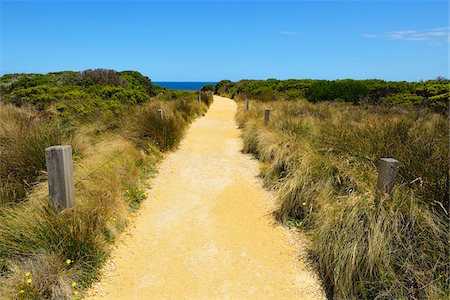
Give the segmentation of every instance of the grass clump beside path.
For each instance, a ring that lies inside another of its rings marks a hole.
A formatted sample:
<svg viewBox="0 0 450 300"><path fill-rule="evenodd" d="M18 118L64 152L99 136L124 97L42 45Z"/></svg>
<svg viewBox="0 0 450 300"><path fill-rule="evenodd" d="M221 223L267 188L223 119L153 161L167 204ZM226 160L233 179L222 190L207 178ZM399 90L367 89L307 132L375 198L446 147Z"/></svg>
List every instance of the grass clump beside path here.
<svg viewBox="0 0 450 300"><path fill-rule="evenodd" d="M87 80L88 87L96 86L99 91L117 86L129 93L144 93L145 100L138 103L121 102L118 106L98 106L95 110L58 109L62 104L73 108L88 107L91 103L85 99L55 100L42 105L34 104L33 96L20 100L11 85L16 84L18 90L33 88L33 84L42 84L42 78L48 80L47 75L10 75L0 79L0 83L8 80L8 90L4 86L0 107L0 298L37 299L70 299L82 296L83 290L94 281L102 264L106 261L112 243L120 232L126 227L130 213L137 209L146 196L145 192L162 152L174 149L178 144L187 126L196 117L205 113L208 103L204 100L198 104L196 92L168 91L155 86L136 72L95 71L68 74L78 80ZM44 152L45 148L57 144L69 144L73 146L76 206L61 213L56 213L49 207ZM75 91L87 87L64 81L67 71L61 76L49 75L53 81L45 81L47 85L58 90ZM99 96L93 88L91 98L111 104L115 94ZM157 112L157 108L165 111L162 119Z"/></svg>
<svg viewBox="0 0 450 300"><path fill-rule="evenodd" d="M244 151L254 153L263 163L261 174L267 187L275 189L278 193L279 207L275 213L280 222L301 227L311 240L310 254L322 277L330 296L339 299L446 299L449 294L448 241L448 123L446 116L422 110L402 107L356 106L343 103L326 102L313 104L303 101L281 101L265 102L251 101L250 110L245 112L244 105L240 102L237 120L243 131ZM399 172L396 185L391 196L378 194L375 190L378 164L381 157L393 157L400 162ZM270 124L264 125L264 108L271 108Z"/></svg>

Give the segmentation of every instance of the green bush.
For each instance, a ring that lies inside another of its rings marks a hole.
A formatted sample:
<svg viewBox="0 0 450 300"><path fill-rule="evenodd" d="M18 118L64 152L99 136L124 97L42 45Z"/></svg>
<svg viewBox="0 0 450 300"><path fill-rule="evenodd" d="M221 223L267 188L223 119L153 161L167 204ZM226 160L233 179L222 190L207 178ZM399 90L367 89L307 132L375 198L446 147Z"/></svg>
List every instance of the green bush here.
<svg viewBox="0 0 450 300"><path fill-rule="evenodd" d="M234 86L234 83L229 80L221 80L223 81L219 81L215 86L215 94L223 95L228 94L229 94L229 90Z"/></svg>
<svg viewBox="0 0 450 300"><path fill-rule="evenodd" d="M125 87L127 87L127 82L121 77L119 73L113 70L101 69L89 69L84 71L80 72L79 76L79 80L85 85L90 85L94 84L107 85Z"/></svg>
<svg viewBox="0 0 450 300"><path fill-rule="evenodd" d="M444 78L439 78L436 80L431 80L424 82L408 82L404 81L394 82L374 79L366 80L353 80L349 79L329 81L325 80L313 80L309 79L297 80L292 79L286 80L278 80L274 79L262 80L244 80L234 83L227 80L221 81L217 83L215 89L216 93L225 96L233 97L239 100L246 98L263 101L286 100L293 100L306 99L311 102L328 101L332 101L351 102L356 104L417 105L428 107L435 111L443 113L447 113L450 88L450 81Z"/></svg>
<svg viewBox="0 0 450 300"><path fill-rule="evenodd" d="M210 84L207 84L203 86L200 90L200 91L205 92L210 92L214 91L215 87L214 89L214 85Z"/></svg>
<svg viewBox="0 0 450 300"><path fill-rule="evenodd" d="M306 97L309 101L313 102L324 101L328 101L338 99L342 99L347 102L357 103L359 99L365 97L368 93L368 89L366 85L361 81L349 80L338 80L334 81L318 81L310 86L306 93Z"/></svg>
<svg viewBox="0 0 450 300"><path fill-rule="evenodd" d="M408 94L402 93L400 94L396 94L381 98L380 101L381 103L392 104L396 104L415 105L422 104L424 101L424 97L414 94Z"/></svg>
<svg viewBox="0 0 450 300"><path fill-rule="evenodd" d="M53 106L58 106L57 112L61 112L66 120L84 119L90 117L96 117L105 111L113 111L117 114L123 106L135 105L145 103L158 93L163 92L164 88L156 86L146 77L137 72L131 71L118 72L111 70L98 69L79 72L63 72L43 74L21 74L5 75L0 78L0 95L4 102L8 102L20 106L29 104L40 110L51 110Z"/></svg>
<svg viewBox="0 0 450 300"><path fill-rule="evenodd" d="M442 94L430 97L427 100L429 108L430 107L438 111L443 113L448 112L449 106L450 92L447 92Z"/></svg>

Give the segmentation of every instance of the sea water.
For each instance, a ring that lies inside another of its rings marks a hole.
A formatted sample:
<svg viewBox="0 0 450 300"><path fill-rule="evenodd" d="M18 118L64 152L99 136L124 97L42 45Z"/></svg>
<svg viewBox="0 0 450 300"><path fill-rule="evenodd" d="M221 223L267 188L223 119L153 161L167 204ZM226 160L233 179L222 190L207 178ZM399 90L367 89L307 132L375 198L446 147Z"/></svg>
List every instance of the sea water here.
<svg viewBox="0 0 450 300"><path fill-rule="evenodd" d="M204 85L209 84L215 85L217 83L215 82L153 82L154 84L165 87L172 90L200 90Z"/></svg>

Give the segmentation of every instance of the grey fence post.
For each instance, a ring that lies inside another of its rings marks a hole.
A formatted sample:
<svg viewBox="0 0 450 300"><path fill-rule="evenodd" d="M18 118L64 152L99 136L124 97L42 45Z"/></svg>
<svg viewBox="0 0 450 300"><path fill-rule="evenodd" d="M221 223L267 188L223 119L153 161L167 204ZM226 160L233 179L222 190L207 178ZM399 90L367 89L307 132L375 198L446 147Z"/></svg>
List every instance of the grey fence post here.
<svg viewBox="0 0 450 300"><path fill-rule="evenodd" d="M396 180L397 173L398 169L398 161L392 158L381 158L378 173L377 188L378 192L390 194L391 193Z"/></svg>
<svg viewBox="0 0 450 300"><path fill-rule="evenodd" d="M55 208L60 211L67 208L73 207L75 204L75 195L73 173L72 150L71 145L66 146L53 146L45 149L45 155L48 178L48 183L50 199L53 203Z"/></svg>
<svg viewBox="0 0 450 300"><path fill-rule="evenodd" d="M246 97L245 102L245 108L248 112L249 108L249 101Z"/></svg>
<svg viewBox="0 0 450 300"><path fill-rule="evenodd" d="M265 109L265 116L264 120L265 124L268 124L270 120L270 109Z"/></svg>
<svg viewBox="0 0 450 300"><path fill-rule="evenodd" d="M163 108L162 110L161 108L157 110L158 113L161 119L165 118L164 117L164 115Z"/></svg>
<svg viewBox="0 0 450 300"><path fill-rule="evenodd" d="M201 96L199 92L197 102L200 103L201 101Z"/></svg>

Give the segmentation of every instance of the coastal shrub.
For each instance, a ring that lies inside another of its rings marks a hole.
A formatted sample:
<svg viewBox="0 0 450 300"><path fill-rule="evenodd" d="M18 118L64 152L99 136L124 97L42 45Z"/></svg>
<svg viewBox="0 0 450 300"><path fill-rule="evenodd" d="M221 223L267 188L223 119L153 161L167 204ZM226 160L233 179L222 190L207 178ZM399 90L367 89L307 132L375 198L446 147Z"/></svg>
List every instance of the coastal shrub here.
<svg viewBox="0 0 450 300"><path fill-rule="evenodd" d="M210 84L207 84L203 86L200 90L203 92L209 92L214 91L214 85Z"/></svg>
<svg viewBox="0 0 450 300"><path fill-rule="evenodd" d="M234 86L234 83L229 80L220 80L215 86L215 94L223 95L228 94L229 90Z"/></svg>
<svg viewBox="0 0 450 300"><path fill-rule="evenodd" d="M126 80L128 87L134 90L139 90L151 96L156 96L157 94L166 90L164 87L158 86L152 83L152 81L147 77L136 71L123 71L119 73L123 79Z"/></svg>
<svg viewBox="0 0 450 300"><path fill-rule="evenodd" d="M357 103L359 99L367 95L368 93L368 89L364 83L360 81L350 80L337 80L335 81L318 81L312 84L309 88L306 93L306 97L309 101L313 102L324 101L328 101L338 99L342 99L347 102Z"/></svg>
<svg viewBox="0 0 450 300"><path fill-rule="evenodd" d="M127 83L120 75L117 71L104 69L90 69L80 72L79 77L85 86L86 85L98 84L103 85L110 85L114 86L127 87Z"/></svg>
<svg viewBox="0 0 450 300"><path fill-rule="evenodd" d="M450 95L450 92L445 93L430 97L427 100L428 106L434 109L435 110L443 113L448 112Z"/></svg>
<svg viewBox="0 0 450 300"><path fill-rule="evenodd" d="M30 105L39 110L50 110L57 105L57 110L67 121L82 120L91 117L97 117L105 111L113 111L118 114L122 107L139 104L149 101L158 93L165 92L164 88L154 85L149 79L138 72L130 71L117 72L113 70L96 69L79 72L60 72L44 74L13 74L0 77L0 94L2 101L19 106Z"/></svg>
<svg viewBox="0 0 450 300"><path fill-rule="evenodd" d="M396 94L381 98L380 101L381 103L394 104L395 104L418 105L423 103L425 98L421 96L414 94L407 94L401 93L403 94Z"/></svg>
<svg viewBox="0 0 450 300"><path fill-rule="evenodd" d="M305 99L311 102L332 101L350 102L354 104L366 104L401 105L427 107L435 111L442 113L448 113L448 109L450 88L450 81L442 77L438 79L418 82L394 81L387 81L375 79L363 80L353 80L349 79L328 81L329 80L319 80L305 79L297 80L293 79L283 80L270 79L264 80L242 80L234 83L226 80L216 83L215 92L223 96L227 96L241 100L247 98L262 101L289 100L295 101Z"/></svg>

